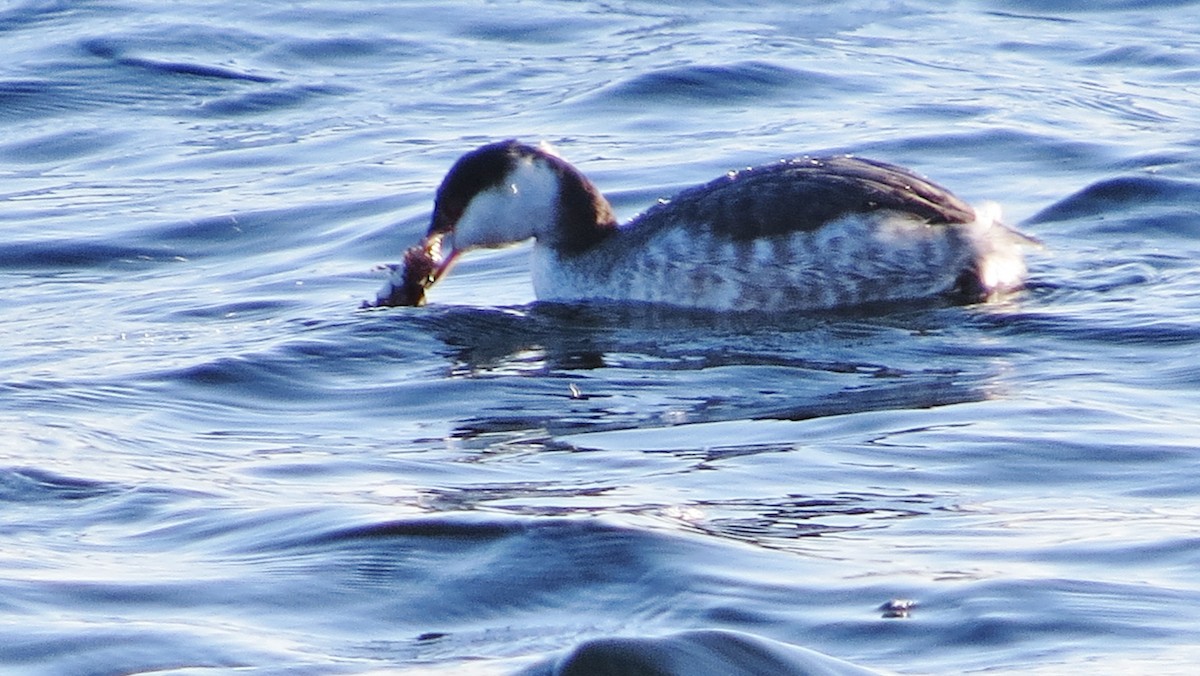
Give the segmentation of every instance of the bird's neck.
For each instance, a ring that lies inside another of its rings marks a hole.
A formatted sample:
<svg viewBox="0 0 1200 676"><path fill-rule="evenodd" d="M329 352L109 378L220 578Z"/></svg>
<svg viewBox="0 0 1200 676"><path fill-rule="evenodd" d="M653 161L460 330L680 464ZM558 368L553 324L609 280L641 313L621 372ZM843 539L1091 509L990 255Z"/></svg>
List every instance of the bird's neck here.
<svg viewBox="0 0 1200 676"><path fill-rule="evenodd" d="M555 156L546 156L542 161L557 177L558 194L554 232L545 238L545 243L562 255L574 255L585 252L615 232L619 224L610 204L596 186L572 165Z"/></svg>

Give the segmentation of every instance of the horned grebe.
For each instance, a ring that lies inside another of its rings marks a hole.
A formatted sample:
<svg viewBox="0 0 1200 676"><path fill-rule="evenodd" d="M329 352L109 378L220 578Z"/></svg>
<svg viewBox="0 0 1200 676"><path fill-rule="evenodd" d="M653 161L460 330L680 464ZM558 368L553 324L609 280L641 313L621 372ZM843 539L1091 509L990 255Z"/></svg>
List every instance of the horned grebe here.
<svg viewBox="0 0 1200 676"><path fill-rule="evenodd" d="M713 310L810 310L956 294L974 301L1021 285L1025 271L1020 245L1030 240L1001 224L994 204L977 211L948 191L901 167L851 156L805 157L734 172L662 201L625 225L619 226L609 203L582 173L545 146L533 147L512 140L486 145L464 155L455 163L437 191L431 225L423 242L409 249L378 296L377 305L420 305L427 289L444 275L462 252L535 239L532 257L534 289L538 299L573 303L595 301L643 302Z"/></svg>

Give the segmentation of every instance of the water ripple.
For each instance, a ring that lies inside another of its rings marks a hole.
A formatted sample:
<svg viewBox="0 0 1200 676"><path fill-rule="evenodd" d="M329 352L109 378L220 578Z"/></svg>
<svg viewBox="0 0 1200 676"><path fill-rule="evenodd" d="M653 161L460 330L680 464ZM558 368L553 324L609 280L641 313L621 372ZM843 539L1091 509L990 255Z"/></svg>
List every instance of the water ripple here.
<svg viewBox="0 0 1200 676"><path fill-rule="evenodd" d="M902 673L1165 672L1194 669L1200 613L1196 586L1200 349L1200 154L1194 2L1015 0L997 3L880 2L612 3L270 3L23 0L0 7L1 302L5 323L0 354L0 608L7 618L0 669L92 674L253 670L283 673L550 673L639 666L677 672L787 671L829 665L827 654ZM994 302L962 306L933 302L845 312L731 317L640 308L579 308L532 302L527 246L465 258L428 307L362 311L357 305L379 285L369 271L421 236L439 179L465 149L506 137L552 141L610 193L624 216L729 169L805 152L849 152L910 165L970 200L994 199L1046 245L1029 251L1030 287Z"/></svg>
<svg viewBox="0 0 1200 676"><path fill-rule="evenodd" d="M95 38L83 41L81 47L90 55L107 60L119 65L155 73L170 75L178 75L225 80L238 80L261 83L277 82L275 78L208 64L163 60L126 55L118 43L108 39Z"/></svg>
<svg viewBox="0 0 1200 676"><path fill-rule="evenodd" d="M690 103L722 103L757 98L772 98L783 94L800 95L812 95L814 91L844 89L852 86L842 79L817 72L800 70L765 62L751 61L726 65L699 65L681 66L636 75L605 90L600 94L602 100L636 102L642 100L658 102L669 100Z"/></svg>
<svg viewBox="0 0 1200 676"><path fill-rule="evenodd" d="M1042 210L1029 219L1029 223L1036 224L1079 219L1112 220L1104 217L1110 214L1121 213L1121 218L1112 226L1131 232L1144 233L1150 228L1177 236L1200 236L1200 211L1193 206L1200 202L1200 183L1157 176L1138 175L1110 178L1094 183Z"/></svg>

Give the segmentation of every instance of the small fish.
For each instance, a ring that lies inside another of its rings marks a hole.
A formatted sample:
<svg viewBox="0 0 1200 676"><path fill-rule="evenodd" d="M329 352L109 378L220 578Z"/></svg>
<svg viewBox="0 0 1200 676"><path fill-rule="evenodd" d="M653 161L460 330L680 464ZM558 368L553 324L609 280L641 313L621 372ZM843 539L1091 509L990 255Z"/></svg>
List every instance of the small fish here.
<svg viewBox="0 0 1200 676"><path fill-rule="evenodd" d="M426 238L422 243L408 248L405 252L401 263L388 265L384 268L389 271L389 276L383 287L378 290L375 304L364 303L364 307L421 306L425 304L425 291L433 285L444 270L444 265L440 260L440 238Z"/></svg>

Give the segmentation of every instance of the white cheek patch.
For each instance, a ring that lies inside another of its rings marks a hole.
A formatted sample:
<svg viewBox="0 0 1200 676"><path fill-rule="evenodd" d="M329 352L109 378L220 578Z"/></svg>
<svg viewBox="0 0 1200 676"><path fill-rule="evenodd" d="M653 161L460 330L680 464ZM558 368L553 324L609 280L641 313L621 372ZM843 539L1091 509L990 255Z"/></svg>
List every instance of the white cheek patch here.
<svg viewBox="0 0 1200 676"><path fill-rule="evenodd" d="M461 250L478 247L490 248L529 238L533 234L516 227L514 221L516 216L514 193L503 187L496 187L478 193L470 202L455 226L453 240L455 248Z"/></svg>
<svg viewBox="0 0 1200 676"><path fill-rule="evenodd" d="M480 192L472 198L455 226L454 243L458 250L480 247L493 248L523 241L546 233L556 226L559 185L558 175L543 163L531 160L525 160L518 163L504 183Z"/></svg>

